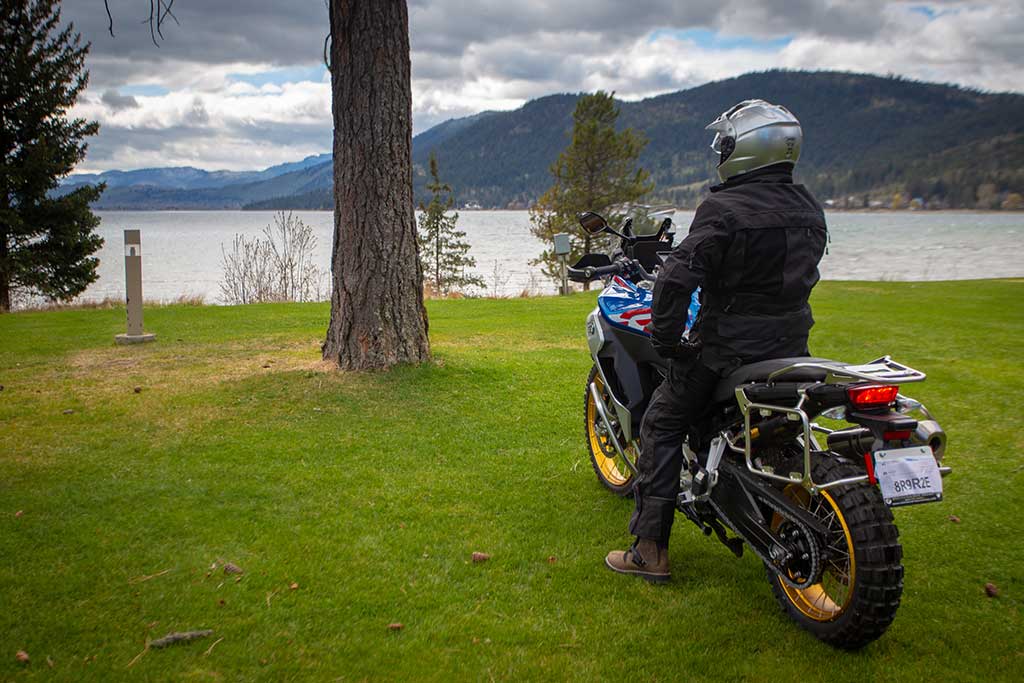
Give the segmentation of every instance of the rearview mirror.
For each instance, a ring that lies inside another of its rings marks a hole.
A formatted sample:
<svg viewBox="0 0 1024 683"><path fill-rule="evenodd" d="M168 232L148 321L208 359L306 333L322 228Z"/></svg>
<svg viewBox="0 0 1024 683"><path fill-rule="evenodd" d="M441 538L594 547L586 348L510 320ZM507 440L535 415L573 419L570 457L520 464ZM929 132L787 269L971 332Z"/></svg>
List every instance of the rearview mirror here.
<svg viewBox="0 0 1024 683"><path fill-rule="evenodd" d="M577 220L586 233L594 235L601 233L608 229L607 221L600 215L594 212L589 211L577 215Z"/></svg>

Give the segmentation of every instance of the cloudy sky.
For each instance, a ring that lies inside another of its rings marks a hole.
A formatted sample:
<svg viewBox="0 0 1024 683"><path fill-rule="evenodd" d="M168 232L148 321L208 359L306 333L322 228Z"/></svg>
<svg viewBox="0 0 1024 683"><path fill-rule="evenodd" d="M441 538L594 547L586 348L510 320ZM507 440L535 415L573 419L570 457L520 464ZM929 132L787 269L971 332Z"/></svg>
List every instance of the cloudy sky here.
<svg viewBox="0 0 1024 683"><path fill-rule="evenodd" d="M638 99L752 71L776 67L850 70L953 83L994 91L1024 91L1024 4L1018 0L975 2L901 2L817 0L410 0L414 123L416 133L447 119L490 109L512 109L532 98L558 92L613 90L623 99ZM110 0L115 36L109 36L102 0L65 0L63 13L93 46L87 63L92 79L75 112L101 122L101 133L92 140L83 171L188 165L209 169L250 170L330 150L330 84L321 60L328 19L324 0L174 0L179 26L168 20L160 46L155 48L143 23L150 10L146 0Z"/></svg>

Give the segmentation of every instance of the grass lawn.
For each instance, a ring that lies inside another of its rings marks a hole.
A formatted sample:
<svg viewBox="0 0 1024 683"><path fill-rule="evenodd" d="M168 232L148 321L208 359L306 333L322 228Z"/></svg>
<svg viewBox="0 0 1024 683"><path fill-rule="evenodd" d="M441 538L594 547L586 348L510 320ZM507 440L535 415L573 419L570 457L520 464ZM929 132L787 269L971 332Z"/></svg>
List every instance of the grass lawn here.
<svg viewBox="0 0 1024 683"><path fill-rule="evenodd" d="M883 639L856 654L833 651L793 625L778 611L759 563L749 552L741 561L680 517L673 534L673 583L658 587L610 573L602 565L606 551L625 546L631 502L600 489L588 463L582 432L583 381L590 367L582 326L595 294L545 299L432 301L429 308L435 363L375 374L340 374L319 361L318 347L329 314L325 304L155 308L146 312L146 325L160 340L142 347L115 347L112 336L123 329L123 309L0 315L0 681L480 679L871 681L1021 680L1024 669L1024 465L1024 356L1024 280L951 283L823 283L816 292L812 350L818 355L865 362L885 352L929 373L929 381L908 391L931 408L950 435L945 502L896 511L906 559L905 593L897 620ZM143 653L147 638L207 627L215 634L201 641ZM222 573L225 560L245 570L239 577ZM471 563L474 550L491 554L489 562ZM986 582L997 585L999 597L985 597ZM31 655L27 665L14 661L18 649Z"/></svg>

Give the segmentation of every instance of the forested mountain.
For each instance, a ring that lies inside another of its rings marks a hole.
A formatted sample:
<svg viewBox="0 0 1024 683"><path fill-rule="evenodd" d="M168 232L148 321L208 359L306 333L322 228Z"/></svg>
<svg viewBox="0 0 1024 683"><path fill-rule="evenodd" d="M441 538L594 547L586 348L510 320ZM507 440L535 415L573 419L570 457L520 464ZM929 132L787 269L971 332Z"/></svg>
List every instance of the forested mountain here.
<svg viewBox="0 0 1024 683"><path fill-rule="evenodd" d="M222 187L271 179L289 173L303 170L329 162L331 158L331 154L321 154L307 157L301 161L281 164L269 167L261 171L207 171L192 167L175 167L151 168L128 171L113 170L97 174L71 174L62 184L62 190L69 191L80 184L106 182L108 192L115 188L143 186L158 189L201 189Z"/></svg>
<svg viewBox="0 0 1024 683"><path fill-rule="evenodd" d="M830 72L770 71L750 74L636 102L621 102L620 125L642 131L650 141L639 160L657 182L654 199L692 207L703 195L714 174L714 160L704 126L724 110L742 99L761 98L786 105L802 120L805 138L798 176L824 199L832 199L836 206L903 205L914 200L931 207L999 208L1013 193L1024 194L1024 96L1013 94L990 94L949 86L867 75ZM444 122L413 139L414 182L417 199L423 195L429 152L437 152L442 178L454 187L460 204L475 202L485 207L526 207L550 185L549 166L569 141L576 95L560 94L536 99L511 112L489 112ZM199 189L168 189L150 186L108 189L97 208L331 208L331 164L326 162L261 180Z"/></svg>
<svg viewBox="0 0 1024 683"><path fill-rule="evenodd" d="M270 197L292 197L317 191L327 196L332 183L332 166L329 155L322 155L328 159L290 172L282 173L261 180L237 182L223 186L188 188L168 188L148 184L108 187L94 208L101 209L125 210L146 209L152 210L175 209L238 209ZM310 208L305 203L293 208ZM74 185L65 185L60 189L70 189Z"/></svg>
<svg viewBox="0 0 1024 683"><path fill-rule="evenodd" d="M945 85L912 82L903 79L841 73L772 71L747 75L641 101L621 103L620 125L642 131L650 140L639 162L653 174L657 197L682 205L695 205L714 175L715 162L705 125L730 106L743 99L760 98L786 105L802 120L805 138L798 176L822 197L844 202L853 194L858 207L868 198L889 203L895 193L905 194L907 200L917 197L940 206L974 207L980 192L985 208L996 208L993 198L1024 190L1024 95L986 94ZM557 95L533 101L519 109L478 121L435 146L444 178L457 189L460 202L476 201L485 206L525 205L551 185L547 169L568 142L576 96ZM414 159L421 168L431 149L414 145Z"/></svg>

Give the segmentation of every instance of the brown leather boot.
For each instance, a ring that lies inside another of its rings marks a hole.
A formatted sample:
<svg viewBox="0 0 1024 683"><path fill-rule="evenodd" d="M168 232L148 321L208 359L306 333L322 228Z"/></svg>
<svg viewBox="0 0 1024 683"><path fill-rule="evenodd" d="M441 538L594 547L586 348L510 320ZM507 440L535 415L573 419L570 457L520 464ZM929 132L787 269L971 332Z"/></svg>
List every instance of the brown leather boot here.
<svg viewBox="0 0 1024 683"><path fill-rule="evenodd" d="M655 540L643 539L638 539L627 551L612 551L606 557L606 565L612 570L619 573L639 576L652 583L663 583L668 581L671 577L668 558L667 548L659 548Z"/></svg>

